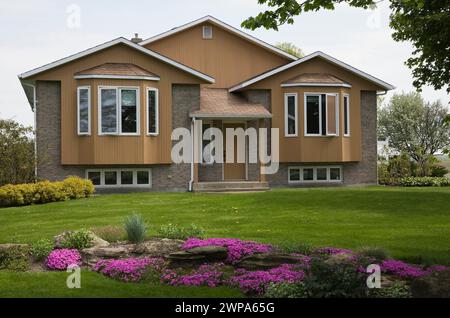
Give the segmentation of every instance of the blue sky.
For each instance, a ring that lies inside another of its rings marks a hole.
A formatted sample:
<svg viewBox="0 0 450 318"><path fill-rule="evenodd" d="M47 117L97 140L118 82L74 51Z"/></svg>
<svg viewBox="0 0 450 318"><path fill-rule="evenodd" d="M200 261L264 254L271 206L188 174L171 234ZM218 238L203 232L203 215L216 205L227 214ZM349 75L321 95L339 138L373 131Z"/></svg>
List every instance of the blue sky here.
<svg viewBox="0 0 450 318"><path fill-rule="evenodd" d="M263 8L258 5L256 0L178 0L164 1L145 0L112 1L98 0L94 1L28 0L12 1L0 0L0 27L2 34L0 41L0 118L11 118L28 125L33 124L33 116L17 78L18 74L120 36L130 38L137 32L144 39L209 14L236 27L247 17L256 14ZM306 54L320 50L386 81L398 87L394 92L409 91L413 89L411 72L403 63L410 55L413 47L408 43L399 43L392 40L391 31L388 26L389 20L388 1L383 1L375 11L350 8L346 5L339 5L335 11L323 11L305 14L295 19L295 24L283 26L277 31L258 30L254 32L247 32L269 43L286 41L291 42L302 48ZM444 90L436 91L428 86L423 89L423 97L429 101L440 99L445 104L450 103L450 97ZM79 26L72 18L74 12L79 9Z"/></svg>

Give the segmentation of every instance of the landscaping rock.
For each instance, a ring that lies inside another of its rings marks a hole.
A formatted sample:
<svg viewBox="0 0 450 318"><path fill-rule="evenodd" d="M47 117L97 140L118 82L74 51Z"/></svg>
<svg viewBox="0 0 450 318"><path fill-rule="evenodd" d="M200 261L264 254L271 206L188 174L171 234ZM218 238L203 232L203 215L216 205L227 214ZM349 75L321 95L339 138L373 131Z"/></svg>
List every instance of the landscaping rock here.
<svg viewBox="0 0 450 318"><path fill-rule="evenodd" d="M7 250L19 248L20 249L24 249L29 247L29 245L27 244L19 244L8 243L4 244L0 244L0 252L9 251Z"/></svg>
<svg viewBox="0 0 450 318"><path fill-rule="evenodd" d="M106 258L111 259L111 258L116 259L127 258L133 249L135 245L125 245L106 247L93 247L81 250L81 253L83 264L90 266L96 263L98 260Z"/></svg>
<svg viewBox="0 0 450 318"><path fill-rule="evenodd" d="M173 239L153 239L136 245L133 251L134 254L143 255L150 257L165 257L169 255L174 252L181 251L181 247L185 241Z"/></svg>
<svg viewBox="0 0 450 318"><path fill-rule="evenodd" d="M211 246L205 246L203 247L197 247L187 250L171 253L167 258L169 259L171 266L188 266L197 264L201 263L225 261L227 257L227 250L225 247Z"/></svg>
<svg viewBox="0 0 450 318"><path fill-rule="evenodd" d="M58 235L54 236L55 248L62 248L65 242L66 238L67 235L73 232L74 231L66 231ZM89 231L90 234L93 240L92 241L92 247L106 247L110 245L110 243L102 239L96 235L91 231Z"/></svg>
<svg viewBox="0 0 450 318"><path fill-rule="evenodd" d="M450 270L435 272L433 274L414 279L411 283L411 293L414 298L450 298Z"/></svg>
<svg viewBox="0 0 450 318"><path fill-rule="evenodd" d="M283 264L295 264L300 262L304 258L301 256L294 256L289 254L278 253L274 254L256 254L251 256L245 257L237 264L237 266L248 270L265 270L277 267Z"/></svg>

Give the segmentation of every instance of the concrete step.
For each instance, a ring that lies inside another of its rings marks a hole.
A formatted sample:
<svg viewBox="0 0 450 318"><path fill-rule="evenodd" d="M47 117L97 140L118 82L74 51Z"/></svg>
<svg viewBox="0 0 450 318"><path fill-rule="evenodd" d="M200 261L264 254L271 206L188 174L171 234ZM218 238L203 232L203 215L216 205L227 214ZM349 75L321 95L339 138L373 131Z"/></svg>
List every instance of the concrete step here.
<svg viewBox="0 0 450 318"><path fill-rule="evenodd" d="M252 191L266 191L270 189L268 182L246 181L225 181L223 182L199 182L194 184L193 190L197 192L231 192Z"/></svg>

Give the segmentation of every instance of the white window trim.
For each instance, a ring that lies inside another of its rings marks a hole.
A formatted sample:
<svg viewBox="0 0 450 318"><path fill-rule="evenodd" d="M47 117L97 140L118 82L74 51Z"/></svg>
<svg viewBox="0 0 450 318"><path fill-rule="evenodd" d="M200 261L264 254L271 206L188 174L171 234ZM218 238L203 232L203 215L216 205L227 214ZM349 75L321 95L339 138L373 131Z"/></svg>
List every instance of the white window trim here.
<svg viewBox="0 0 450 318"><path fill-rule="evenodd" d="M159 89L151 87L147 87L146 92L146 97L145 95L146 101L146 117L147 135L150 136L158 136L159 134ZM149 100L148 98L148 94L151 90L155 92L155 101L156 105L155 110L156 111L155 118L156 124L155 122L156 131L154 132L150 132L149 130L150 126L149 117L149 107L150 105L148 104Z"/></svg>
<svg viewBox="0 0 450 318"><path fill-rule="evenodd" d="M140 136L140 88L136 86L98 86L98 135L101 136L113 135L122 136ZM136 133L122 133L121 114L121 90L136 90L136 129L137 129ZM112 133L102 132L102 115L101 94L101 90L114 89L116 90L116 132Z"/></svg>
<svg viewBox="0 0 450 318"><path fill-rule="evenodd" d="M78 87L77 88L77 131L78 135L91 135L91 87L89 86L80 86ZM87 89L88 91L88 131L86 132L80 132L80 90L82 90L83 89Z"/></svg>
<svg viewBox="0 0 450 318"><path fill-rule="evenodd" d="M326 135L329 136L335 136L335 137L339 136L339 117L340 119L339 110L339 94L337 93L326 93L326 107L327 111L326 122ZM336 133L329 133L328 128L328 107L327 103L328 101L327 97L329 96L334 96L335 98L335 113L336 119L335 117L336 124L335 122L336 128Z"/></svg>
<svg viewBox="0 0 450 318"><path fill-rule="evenodd" d="M285 92L284 97L285 125L285 137L297 137L298 135L298 94L296 93L286 93ZM288 129L288 117L289 119L288 112L288 98L293 96L294 98L295 96L295 126L294 124L295 130L295 134L289 134Z"/></svg>
<svg viewBox="0 0 450 318"><path fill-rule="evenodd" d="M312 93L306 93L305 91L304 96L304 136L311 137L323 137L322 132L322 95L328 93L316 93L318 92ZM307 97L309 96L318 96L319 98L319 133L317 134L311 134L307 132Z"/></svg>
<svg viewBox="0 0 450 318"><path fill-rule="evenodd" d="M127 188L125 187L132 188L152 188L152 170L147 168L139 169L124 168L122 169L87 169L85 172L85 178L88 179L89 172L100 172L100 185L95 185L96 188ZM133 171L133 184L129 184L121 185L121 171ZM116 172L117 176L117 185L105 185L105 172ZM147 171L149 175L149 184L137 184L137 171Z"/></svg>
<svg viewBox="0 0 450 318"><path fill-rule="evenodd" d="M202 27L202 38L208 40L212 39L213 37L213 30L212 26L206 26L206 25ZM211 35L209 36L205 36L205 30L206 28L210 28L211 32Z"/></svg>
<svg viewBox="0 0 450 318"><path fill-rule="evenodd" d="M288 169L288 183L291 184L297 184L318 183L342 183L343 181L343 168L342 166L334 165L327 166L323 165L325 166L289 166ZM327 170L327 180L317 180L317 169L319 168L326 168ZM340 179L338 180L331 180L330 177L331 176L330 169L333 169L331 168L336 168L340 169ZM304 180L303 177L303 170L305 169L313 169L313 180ZM300 174L300 180L291 180L290 178L290 174L292 169L298 169Z"/></svg>
<svg viewBox="0 0 450 318"><path fill-rule="evenodd" d="M350 95L348 94L343 94L343 99L344 107L343 109L347 108L347 117L344 116L344 124L343 135L346 137L350 137L350 131L351 133L350 124ZM347 123L348 131L346 134L345 131L345 120ZM345 103L345 98L347 98L347 103ZM345 111L343 111L343 114L345 114Z"/></svg>

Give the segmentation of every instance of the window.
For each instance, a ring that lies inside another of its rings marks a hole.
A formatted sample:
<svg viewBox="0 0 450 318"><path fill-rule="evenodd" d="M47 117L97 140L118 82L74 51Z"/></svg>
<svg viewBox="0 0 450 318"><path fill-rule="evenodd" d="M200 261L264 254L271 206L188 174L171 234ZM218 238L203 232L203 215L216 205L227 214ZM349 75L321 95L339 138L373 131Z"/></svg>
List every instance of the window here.
<svg viewBox="0 0 450 318"><path fill-rule="evenodd" d="M77 123L78 131L78 135L90 135L90 128L91 106L91 100L90 89L89 85L84 87L78 87L77 92L77 113L78 125Z"/></svg>
<svg viewBox="0 0 450 318"><path fill-rule="evenodd" d="M297 108L297 94L295 93L287 93L289 94L285 94L285 136L288 137L293 137L297 136L298 119Z"/></svg>
<svg viewBox="0 0 450 318"><path fill-rule="evenodd" d="M115 170L111 169L99 169L97 170L86 170L86 178L91 180L95 186L100 187L151 187L151 169L119 169Z"/></svg>
<svg viewBox="0 0 450 318"><path fill-rule="evenodd" d="M338 94L332 93L325 94L305 94L305 136L339 136L339 111Z"/></svg>
<svg viewBox="0 0 450 318"><path fill-rule="evenodd" d="M350 114L349 95L347 94L345 95L344 96L344 136L350 136Z"/></svg>
<svg viewBox="0 0 450 318"><path fill-rule="evenodd" d="M99 113L101 114L99 117L99 134L102 135L112 134L131 135L139 135L139 89L137 88L100 87L99 90L100 94L99 101Z"/></svg>
<svg viewBox="0 0 450 318"><path fill-rule="evenodd" d="M316 167L288 167L288 183L297 183L320 182L342 182L342 166L318 166Z"/></svg>
<svg viewBox="0 0 450 318"><path fill-rule="evenodd" d="M159 107L158 102L158 89L152 88L148 88L147 91L147 134L152 135L158 135L159 131L158 116Z"/></svg>
<svg viewBox="0 0 450 318"><path fill-rule="evenodd" d="M212 39L212 26L203 26L203 39Z"/></svg>

